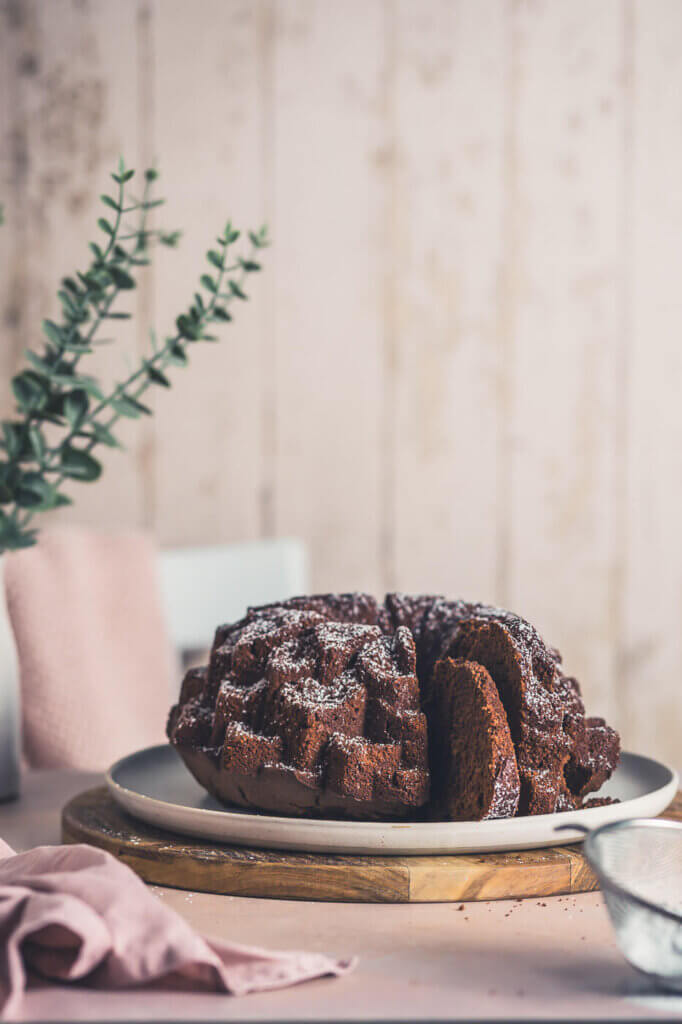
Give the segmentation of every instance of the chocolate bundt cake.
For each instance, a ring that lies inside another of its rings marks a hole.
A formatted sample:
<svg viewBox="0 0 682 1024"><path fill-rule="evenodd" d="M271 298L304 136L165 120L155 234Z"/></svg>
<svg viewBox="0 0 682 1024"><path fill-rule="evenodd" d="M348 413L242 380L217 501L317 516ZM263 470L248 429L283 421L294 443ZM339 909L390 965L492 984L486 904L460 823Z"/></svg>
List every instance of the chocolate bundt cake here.
<svg viewBox="0 0 682 1024"><path fill-rule="evenodd" d="M168 720L168 737L200 784L224 803L282 814L361 818L439 817L460 820L547 813L583 806L587 795L598 790L617 764L620 739L601 719L586 718L578 683L562 672L560 654L546 645L530 624L505 610L429 595L388 594L382 605L366 593L303 597L250 609L242 620L217 629L207 668L189 670Z"/></svg>

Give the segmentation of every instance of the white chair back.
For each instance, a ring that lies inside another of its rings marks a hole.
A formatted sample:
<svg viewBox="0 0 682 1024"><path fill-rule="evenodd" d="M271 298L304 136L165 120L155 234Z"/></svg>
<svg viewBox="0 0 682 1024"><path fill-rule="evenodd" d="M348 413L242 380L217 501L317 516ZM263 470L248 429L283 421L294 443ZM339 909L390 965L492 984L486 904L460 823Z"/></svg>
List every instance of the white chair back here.
<svg viewBox="0 0 682 1024"><path fill-rule="evenodd" d="M159 563L161 593L170 637L175 647L181 651L210 648L216 626L240 618L249 605L272 602L306 592L308 572L305 547L301 541L293 539L275 539L220 546L179 548L161 551Z"/></svg>

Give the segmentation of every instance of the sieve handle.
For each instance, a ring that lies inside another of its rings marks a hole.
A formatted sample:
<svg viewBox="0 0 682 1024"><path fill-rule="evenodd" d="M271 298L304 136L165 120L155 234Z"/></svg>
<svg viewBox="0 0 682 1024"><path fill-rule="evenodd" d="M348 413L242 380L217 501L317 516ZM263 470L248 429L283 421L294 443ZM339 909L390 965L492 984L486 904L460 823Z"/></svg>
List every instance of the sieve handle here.
<svg viewBox="0 0 682 1024"><path fill-rule="evenodd" d="M557 832L564 831L576 831L581 832L586 835L590 833L590 829L579 823L574 824L566 824L560 825L555 827L553 831Z"/></svg>

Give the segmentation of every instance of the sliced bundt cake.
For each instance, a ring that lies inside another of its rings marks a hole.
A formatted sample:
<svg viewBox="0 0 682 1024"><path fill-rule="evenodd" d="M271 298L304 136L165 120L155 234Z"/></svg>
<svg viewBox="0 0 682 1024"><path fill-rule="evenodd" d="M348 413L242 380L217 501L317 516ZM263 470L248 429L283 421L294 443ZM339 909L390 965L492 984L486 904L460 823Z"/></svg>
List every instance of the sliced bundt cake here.
<svg viewBox="0 0 682 1024"><path fill-rule="evenodd" d="M619 736L600 719L587 718L577 682L563 673L559 653L546 645L530 623L502 609L429 595L388 594L383 605L367 594L308 595L250 610L241 621L217 629L207 668L189 672L168 722L168 736L200 783L223 802L286 814L314 814L363 818L402 817L437 812L447 817L548 813L582 806L587 795L600 787L618 762Z"/></svg>

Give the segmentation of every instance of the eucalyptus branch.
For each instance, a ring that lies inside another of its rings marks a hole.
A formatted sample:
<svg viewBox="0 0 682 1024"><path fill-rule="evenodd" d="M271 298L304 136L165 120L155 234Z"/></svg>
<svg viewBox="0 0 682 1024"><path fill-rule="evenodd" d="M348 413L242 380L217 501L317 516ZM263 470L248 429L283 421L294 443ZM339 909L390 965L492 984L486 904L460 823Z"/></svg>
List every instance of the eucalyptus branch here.
<svg viewBox="0 0 682 1024"><path fill-rule="evenodd" d="M118 285L114 279L110 292L103 298L101 307L95 306L96 312L89 330L83 340L82 346L78 346L70 362L65 364L61 369L73 375L80 359L89 349L96 333L114 301L121 291L120 274ZM107 205L114 205L117 211L114 225L109 237L109 242L104 252L93 242L91 247L95 256L95 262L91 267L91 271L104 267L116 244L121 221L124 196L125 170L122 166L118 175L118 202L113 204L109 196L101 196ZM76 317L67 315L67 323L61 328L51 324L46 328L46 332L54 334L64 332L69 345L73 345L77 340L77 326L79 322L85 322ZM26 415L24 425L24 444L30 443L30 425L39 418L39 411L31 408ZM151 179L145 177L145 189L141 206L142 211L139 232L144 232L147 214L146 201L148 197ZM120 269L126 269L133 258L133 254L128 254L121 261ZM32 353L26 353L35 366L36 360ZM66 293L62 300L63 306L67 299ZM136 249L140 247L138 238ZM135 205L127 209L136 209Z"/></svg>
<svg viewBox="0 0 682 1024"><path fill-rule="evenodd" d="M72 503L62 486L71 481L94 481L101 475L101 464L92 453L97 445L121 447L113 429L122 417L135 418L152 412L140 399L151 385L171 386L166 372L172 365L187 365L190 344L203 340L217 341L208 328L232 320L228 307L236 300L246 300L245 284L249 275L261 268L254 256L268 244L266 228L250 233L251 251L247 258L229 256L240 234L229 222L207 257L212 272L201 274L200 287L187 311L176 318L176 330L159 346L152 331L152 350L128 376L106 393L96 377L79 372L81 360L103 341L96 336L104 321L128 318L130 313L111 310L120 294L136 287L135 274L150 262L149 253L154 244L176 246L180 233L148 228L148 213L164 201L151 196L158 174L153 168L145 171L143 195L139 201L128 195L126 186L135 173L121 162L113 178L117 185L116 196L101 195L102 202L116 213L113 222L101 216L97 224L107 237L106 245L89 243L93 258L87 269L63 280L58 296L62 309L61 321L43 321L43 351L27 350L29 365L12 379L18 418L2 422L0 446L0 551L28 546L35 542L36 530L29 527L36 513ZM139 219L133 228L124 221L133 212Z"/></svg>

